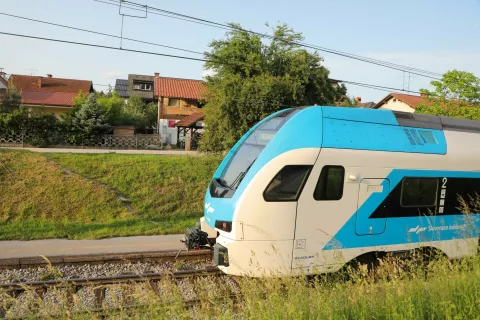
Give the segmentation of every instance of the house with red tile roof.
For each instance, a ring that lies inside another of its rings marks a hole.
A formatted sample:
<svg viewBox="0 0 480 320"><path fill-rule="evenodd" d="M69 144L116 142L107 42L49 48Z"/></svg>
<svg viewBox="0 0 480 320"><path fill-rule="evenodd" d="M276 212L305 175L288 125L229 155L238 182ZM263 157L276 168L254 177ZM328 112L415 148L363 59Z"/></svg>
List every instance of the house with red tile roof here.
<svg viewBox="0 0 480 320"><path fill-rule="evenodd" d="M158 131L161 135L164 143L177 144L180 137L179 132L175 124L179 121L193 114L203 114L201 101L205 86L204 82L200 80L187 79L167 77L161 77L159 73L154 73L154 76L129 74L127 79L116 79L115 90L119 96L123 98L127 101L132 95L136 95L140 97L146 102L155 101L158 105ZM195 127L201 127L200 123Z"/></svg>
<svg viewBox="0 0 480 320"><path fill-rule="evenodd" d="M51 75L47 75L47 77L23 75L12 74L8 80L8 83L12 84L21 92L23 104L31 109L41 109L46 112L52 113L58 117L73 107L73 98L77 96L80 92L88 93L93 91L93 86L92 81L71 79L55 78Z"/></svg>
<svg viewBox="0 0 480 320"><path fill-rule="evenodd" d="M193 115L195 119L200 119L193 124L189 123L190 126L193 126L201 133L203 114L202 96L205 90L205 83L200 80L184 79L178 78L162 77L157 73L155 73L155 96L158 100L159 132L164 140L164 143L177 144L179 139L185 139L186 131L183 131L183 136L181 136L176 125L177 121L194 119L189 117Z"/></svg>
<svg viewBox="0 0 480 320"><path fill-rule="evenodd" d="M386 109L396 111L400 111L414 113L417 106L421 104L429 104L424 97L416 95L412 95L397 93L390 93L373 107L375 109Z"/></svg>

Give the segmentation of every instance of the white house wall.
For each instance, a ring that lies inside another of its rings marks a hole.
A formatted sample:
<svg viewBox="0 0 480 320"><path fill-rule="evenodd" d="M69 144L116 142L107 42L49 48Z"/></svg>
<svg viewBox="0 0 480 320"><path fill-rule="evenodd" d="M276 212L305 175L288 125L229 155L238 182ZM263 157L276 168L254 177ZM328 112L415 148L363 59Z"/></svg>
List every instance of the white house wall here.
<svg viewBox="0 0 480 320"><path fill-rule="evenodd" d="M407 104L395 98L393 98L389 100L378 109L385 109L395 111L400 111L414 113L416 109L414 109Z"/></svg>
<svg viewBox="0 0 480 320"><path fill-rule="evenodd" d="M177 127L171 128L168 127L168 122L172 120L165 119L161 119L159 120L160 126L160 133L162 140L163 143L174 144L178 143L177 142ZM179 120L175 120L176 123Z"/></svg>

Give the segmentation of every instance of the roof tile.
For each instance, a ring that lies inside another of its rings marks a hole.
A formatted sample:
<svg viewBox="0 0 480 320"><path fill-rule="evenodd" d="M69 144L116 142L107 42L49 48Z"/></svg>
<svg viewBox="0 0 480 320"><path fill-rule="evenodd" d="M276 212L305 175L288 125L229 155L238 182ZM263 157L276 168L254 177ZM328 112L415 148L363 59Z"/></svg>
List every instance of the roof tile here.
<svg viewBox="0 0 480 320"><path fill-rule="evenodd" d="M202 80L181 79L175 78L159 77L155 79L155 97L168 97L175 98L194 99L199 100L202 94L205 89L205 84Z"/></svg>
<svg viewBox="0 0 480 320"><path fill-rule="evenodd" d="M56 92L74 93L78 94L79 91L90 92L92 88L92 82L87 80L64 79L60 78L54 78L34 76L22 75L11 75L9 79L9 83L13 83L17 89L24 91ZM38 85L40 81L41 86Z"/></svg>
<svg viewBox="0 0 480 320"><path fill-rule="evenodd" d="M198 111L196 112L191 114L175 124L176 127L189 127L200 121L204 119L204 115L203 111Z"/></svg>
<svg viewBox="0 0 480 320"><path fill-rule="evenodd" d="M28 105L45 105L56 106L73 107L73 98L77 96L77 93L53 92L26 91L22 91L22 103Z"/></svg>

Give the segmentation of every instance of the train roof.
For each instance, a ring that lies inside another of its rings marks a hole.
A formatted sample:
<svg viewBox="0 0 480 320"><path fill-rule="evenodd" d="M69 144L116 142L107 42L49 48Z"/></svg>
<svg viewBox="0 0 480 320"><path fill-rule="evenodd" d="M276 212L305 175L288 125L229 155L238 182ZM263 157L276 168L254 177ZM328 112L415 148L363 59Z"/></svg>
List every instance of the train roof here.
<svg viewBox="0 0 480 320"><path fill-rule="evenodd" d="M362 122L374 123L429 129L457 131L480 133L480 121L464 119L437 116L388 110L333 107L322 107L323 111L323 117L328 118Z"/></svg>
<svg viewBox="0 0 480 320"><path fill-rule="evenodd" d="M276 113L273 117L285 117L284 125L278 133L277 141L287 141L292 148L313 147L360 150L433 154L446 155L448 142L456 144L457 139L465 139L475 144L480 141L480 121L416 114L386 110L317 106L307 107L293 108ZM447 132L457 131L461 136L447 140ZM276 146L275 153L287 150L281 146ZM316 136L315 132L321 132L320 136ZM272 148L278 143L273 141Z"/></svg>

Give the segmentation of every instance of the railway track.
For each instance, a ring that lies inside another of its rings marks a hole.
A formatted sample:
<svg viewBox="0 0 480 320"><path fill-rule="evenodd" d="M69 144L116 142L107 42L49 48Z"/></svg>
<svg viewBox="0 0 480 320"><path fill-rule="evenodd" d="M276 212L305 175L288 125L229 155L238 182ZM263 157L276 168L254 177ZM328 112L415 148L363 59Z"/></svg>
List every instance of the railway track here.
<svg viewBox="0 0 480 320"><path fill-rule="evenodd" d="M43 299L50 290L60 290L66 294L66 299L69 303L68 310L74 310L74 298L79 292L87 287L93 289L94 295L94 303L88 309L74 311L74 313L94 313L101 314L107 312L112 312L116 309L120 309L125 310L129 309L146 308L145 304L132 303L108 308L105 303L106 293L108 289L116 286L122 286L138 284L142 283L147 284L151 291L157 296L162 294L161 281L169 281L178 285L183 284L185 280L193 282L199 278L206 277L214 277L216 278L225 276L218 268L209 268L198 270L189 270L169 272L121 275L104 277L63 280L54 280L4 284L0 285L0 293L7 294L13 298L17 298L27 293L32 294L38 299ZM198 304L202 301L199 297L184 298L184 305L187 309ZM221 298L225 298L234 299L238 298L238 292L229 291L224 291ZM8 311L4 306L0 305L0 318L8 317ZM17 318L24 318L19 314Z"/></svg>
<svg viewBox="0 0 480 320"><path fill-rule="evenodd" d="M143 262L161 262L184 261L189 261L205 259L210 259L212 256L212 250L195 250L187 251L184 250L180 251L161 251L141 252L100 254L78 255L72 255L50 256L44 257L40 256L21 258L16 258L0 259L0 269L18 269L35 268L49 265L56 266L76 265L87 264L99 264L112 263L117 264Z"/></svg>

